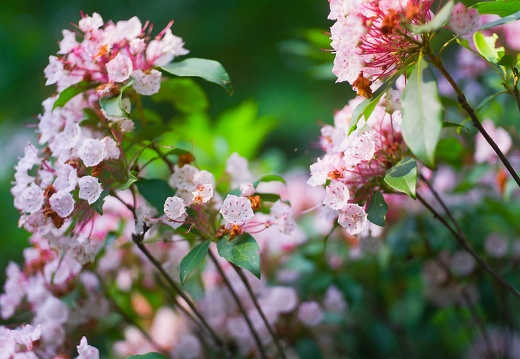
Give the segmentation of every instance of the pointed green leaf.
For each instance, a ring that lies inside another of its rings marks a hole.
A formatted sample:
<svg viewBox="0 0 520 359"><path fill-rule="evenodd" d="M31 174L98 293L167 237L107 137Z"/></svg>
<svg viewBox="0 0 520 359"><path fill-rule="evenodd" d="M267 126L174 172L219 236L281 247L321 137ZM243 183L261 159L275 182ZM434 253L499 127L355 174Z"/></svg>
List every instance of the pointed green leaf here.
<svg viewBox="0 0 520 359"><path fill-rule="evenodd" d="M157 209L161 215L164 211L164 204L167 198L172 196L175 194L174 190L170 187L166 181L159 179L141 179L136 183L138 189L140 193L151 205Z"/></svg>
<svg viewBox="0 0 520 359"><path fill-rule="evenodd" d="M450 0L446 4L435 16L432 20L427 23L413 28L413 33L418 34L432 32L437 30L444 26L448 21L451 15L454 4L454 2Z"/></svg>
<svg viewBox="0 0 520 359"><path fill-rule="evenodd" d="M212 60L197 58L191 58L178 62L173 62L159 68L165 71L176 76L199 77L211 82L215 83L221 86L231 95L233 94L233 90L229 76L225 69L219 62Z"/></svg>
<svg viewBox="0 0 520 359"><path fill-rule="evenodd" d="M496 47L496 42L498 39L498 35L494 34L487 36L478 31L473 34L474 43L477 50L487 61L494 64L497 63L502 56L498 53L504 51L504 47Z"/></svg>
<svg viewBox="0 0 520 359"><path fill-rule="evenodd" d="M77 95L88 90L93 88L97 86L97 84L90 82L82 81L78 83L67 88L60 92L53 106L53 109L64 106L67 102Z"/></svg>
<svg viewBox="0 0 520 359"><path fill-rule="evenodd" d="M96 212L100 215L103 215L103 211L102 209L104 202L105 197L107 197L109 193L109 191L107 190L103 190L100 195L100 196L97 201L92 204L92 206Z"/></svg>
<svg viewBox="0 0 520 359"><path fill-rule="evenodd" d="M225 237L219 240L217 244L217 249L220 256L232 263L251 272L253 274L260 279L261 272L260 271L260 257L259 252L260 248L257 242L248 232L239 236L230 241Z"/></svg>
<svg viewBox="0 0 520 359"><path fill-rule="evenodd" d="M134 172L133 174L132 171L129 175L128 181L116 187L117 190L121 190L122 191L128 189L131 185L139 180L140 179L136 177Z"/></svg>
<svg viewBox="0 0 520 359"><path fill-rule="evenodd" d="M520 11L520 0L497 0L495 1L489 1L476 3L472 7L478 10L481 15L486 14L495 14L501 17L505 17L513 14Z"/></svg>
<svg viewBox="0 0 520 359"><path fill-rule="evenodd" d="M273 181L284 183L282 184L286 184L286 182L284 178L278 175L265 175L258 180L253 183L254 187L259 186L257 185L261 182L275 182Z"/></svg>
<svg viewBox="0 0 520 359"><path fill-rule="evenodd" d="M209 249L209 246L211 242L209 239L195 246L181 261L180 264L180 274L179 272L181 284L184 284L190 273L197 267L207 254Z"/></svg>
<svg viewBox="0 0 520 359"><path fill-rule="evenodd" d="M104 97L99 100L100 105L105 112L107 116L113 117L124 118L129 118L130 114L126 112L123 108L122 102L122 98L124 91L132 86L134 82L132 78L120 89L119 95L111 97Z"/></svg>
<svg viewBox="0 0 520 359"><path fill-rule="evenodd" d="M106 112L107 116L121 118L129 118L130 115L123 109L121 101L122 101L122 93L117 96L101 98L99 101L101 108Z"/></svg>
<svg viewBox="0 0 520 359"><path fill-rule="evenodd" d="M398 163L387 171L385 175L384 180L390 187L400 192L406 193L409 196L414 199L416 199L417 166L415 160L410 157L406 157Z"/></svg>
<svg viewBox="0 0 520 359"><path fill-rule="evenodd" d="M434 158L436 146L439 139L442 128L442 106L440 101L436 82L432 71L423 57L420 55L414 69L411 74L403 91L401 102L403 110L402 127L402 131L405 142L415 156L425 164L430 167L434 167Z"/></svg>
<svg viewBox="0 0 520 359"><path fill-rule="evenodd" d="M125 359L168 359L168 357L167 357L162 354L155 352L151 352L149 353L148 353L140 355L135 355L129 356Z"/></svg>
<svg viewBox="0 0 520 359"><path fill-rule="evenodd" d="M517 20L520 19L520 11L518 11L513 14L504 17L498 20L490 22L485 24L480 27L480 30L482 30L506 24Z"/></svg>
<svg viewBox="0 0 520 359"><path fill-rule="evenodd" d="M372 198L370 205L367 212L368 216L368 220L373 223L380 226L384 226L386 222L386 215L388 210L388 206L385 201L384 197L380 191L377 191Z"/></svg>

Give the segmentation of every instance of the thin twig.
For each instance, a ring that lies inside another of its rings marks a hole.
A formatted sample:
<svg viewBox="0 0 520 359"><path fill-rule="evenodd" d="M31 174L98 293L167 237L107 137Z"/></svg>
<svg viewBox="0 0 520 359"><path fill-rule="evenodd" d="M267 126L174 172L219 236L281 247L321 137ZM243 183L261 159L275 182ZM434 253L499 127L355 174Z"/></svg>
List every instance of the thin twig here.
<svg viewBox="0 0 520 359"><path fill-rule="evenodd" d="M438 220L449 230L456 239L461 247L469 253L476 261L479 266L486 271L502 286L517 299L520 300L520 292L515 288L511 284L505 280L497 273L489 265L483 258L478 255L469 242L463 233L461 234L448 223L445 218L440 215L420 194L417 194L417 198L434 216Z"/></svg>
<svg viewBox="0 0 520 359"><path fill-rule="evenodd" d="M245 286L254 304L266 326L276 346L281 358L287 359L282 346L276 334L271 326L259 304L255 295L251 287L249 282L245 276L241 268L232 263L231 263L233 267L241 279Z"/></svg>
<svg viewBox="0 0 520 359"><path fill-rule="evenodd" d="M217 269L224 282L229 290L244 318L253 336L259 350L262 358L267 359L267 355L260 339L260 338L243 305L235 290L219 264L217 259L211 251L208 251L209 255Z"/></svg>
<svg viewBox="0 0 520 359"><path fill-rule="evenodd" d="M200 312L192 301L176 283L166 271L162 265L148 250L142 241L143 235L136 235L132 235L134 242L143 253L161 274L170 286L175 292L177 294L181 296L212 337L215 343L225 352L225 347L223 342L216 333L211 327L204 317Z"/></svg>
<svg viewBox="0 0 520 359"><path fill-rule="evenodd" d="M456 93L457 95L457 99L459 103L469 116L473 124L482 135L500 159L519 187L520 187L520 177L504 154L482 125L473 108L468 102L463 92L444 66L441 59L435 56L430 52L428 55L434 65L442 74L450 84Z"/></svg>
<svg viewBox="0 0 520 359"><path fill-rule="evenodd" d="M438 257L434 257L434 261L445 271L447 278L455 283L460 289L461 294L463 298L462 298L466 304L475 323L476 323L481 335L484 340L486 346L489 353L492 353L492 346L489 334L480 316L471 300L468 293L466 289L457 279L449 267L443 260ZM430 255L434 255L434 252L429 243L425 237L422 238L425 244L426 250Z"/></svg>
<svg viewBox="0 0 520 359"><path fill-rule="evenodd" d="M96 277L97 277L101 287L106 299L108 300L110 304L123 318L126 321L131 325L135 327L149 342L153 347L161 353L165 355L169 355L168 351L156 342L145 329L138 324L130 315L126 313L110 294L107 288L102 280L101 276L96 273Z"/></svg>

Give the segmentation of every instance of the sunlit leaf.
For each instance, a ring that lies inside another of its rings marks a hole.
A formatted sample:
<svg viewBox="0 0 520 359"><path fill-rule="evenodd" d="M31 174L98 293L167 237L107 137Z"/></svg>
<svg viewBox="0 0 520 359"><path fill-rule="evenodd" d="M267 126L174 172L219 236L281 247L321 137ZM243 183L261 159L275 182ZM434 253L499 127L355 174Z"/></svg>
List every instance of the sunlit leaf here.
<svg viewBox="0 0 520 359"><path fill-rule="evenodd" d="M209 249L209 246L211 242L209 239L195 246L181 261L180 264L180 273L179 273L181 284L184 284L186 280L190 274L201 262L207 254Z"/></svg>
<svg viewBox="0 0 520 359"><path fill-rule="evenodd" d="M505 17L513 14L520 11L520 0L497 0L495 1L489 1L476 3L471 7L478 10L481 15L486 14L495 14L501 17Z"/></svg>
<svg viewBox="0 0 520 359"><path fill-rule="evenodd" d="M414 159L410 157L406 157L398 163L387 171L385 175L384 180L390 187L400 192L406 193L409 196L414 199L416 198L417 167L417 165Z"/></svg>
<svg viewBox="0 0 520 359"><path fill-rule="evenodd" d="M239 267L246 269L260 279L261 274L260 269L260 256L259 254L260 248L257 242L248 232L231 240L229 240L225 237L219 240L217 244L217 249L220 256Z"/></svg>
<svg viewBox="0 0 520 359"><path fill-rule="evenodd" d="M487 36L478 31L473 34L474 43L477 50L486 60L494 64L498 62L502 56L498 53L504 51L504 47L496 47L496 42L498 39L498 35L494 34Z"/></svg>
<svg viewBox="0 0 520 359"><path fill-rule="evenodd" d="M232 84L228 74L224 68L219 62L212 60L197 58L191 58L178 62L172 62L159 68L171 74L178 76L195 77L199 77L222 86L230 95L233 94Z"/></svg>
<svg viewBox="0 0 520 359"><path fill-rule="evenodd" d="M405 142L415 156L428 166L433 168L434 164L435 149L442 129L442 106L440 101L436 82L432 71L424 58L420 56L414 69L411 74L403 91L401 102L403 110L402 125L402 131Z"/></svg>

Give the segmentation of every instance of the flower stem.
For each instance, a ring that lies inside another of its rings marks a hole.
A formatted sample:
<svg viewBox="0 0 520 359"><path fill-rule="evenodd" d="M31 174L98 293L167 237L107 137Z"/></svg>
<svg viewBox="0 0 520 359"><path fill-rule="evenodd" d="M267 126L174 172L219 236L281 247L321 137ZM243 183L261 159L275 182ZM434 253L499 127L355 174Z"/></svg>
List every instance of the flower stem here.
<svg viewBox="0 0 520 359"><path fill-rule="evenodd" d="M168 351L156 342L145 329L140 326L130 315L126 313L110 294L102 279L100 275L96 273L96 277L97 277L105 297L109 302L112 307L120 314L127 323L135 327L148 341L154 348L164 355L168 355Z"/></svg>
<svg viewBox="0 0 520 359"><path fill-rule="evenodd" d="M259 304L255 295L251 287L249 282L245 276L242 269L232 263L232 265L244 284L253 302L269 332L276 346L281 358L285 359L287 358L278 337L271 326Z"/></svg>
<svg viewBox="0 0 520 359"><path fill-rule="evenodd" d="M219 264L217 259L211 251L208 251L209 255L223 280L230 292L237 305L245 320L253 336L257 346L263 359L267 359L267 355L261 341L259 336L250 319L239 297L223 270Z"/></svg>
<svg viewBox="0 0 520 359"><path fill-rule="evenodd" d="M514 169L511 164L495 142L483 127L473 108L468 102L464 94L453 78L446 69L443 64L442 60L430 52L428 52L428 56L434 65L441 73L451 85L455 92L459 103L469 116L473 124L482 135L498 156L519 187L520 187L520 177ZM516 85L515 87L516 91L518 92ZM518 104L520 109L520 101Z"/></svg>
<svg viewBox="0 0 520 359"><path fill-rule="evenodd" d="M225 347L223 342L216 333L211 327L204 317L200 312L192 301L176 283L166 271L162 265L149 251L144 244L142 240L143 235L136 235L132 235L134 242L141 251L160 273L170 286L177 294L181 296L212 337L215 343L225 352Z"/></svg>

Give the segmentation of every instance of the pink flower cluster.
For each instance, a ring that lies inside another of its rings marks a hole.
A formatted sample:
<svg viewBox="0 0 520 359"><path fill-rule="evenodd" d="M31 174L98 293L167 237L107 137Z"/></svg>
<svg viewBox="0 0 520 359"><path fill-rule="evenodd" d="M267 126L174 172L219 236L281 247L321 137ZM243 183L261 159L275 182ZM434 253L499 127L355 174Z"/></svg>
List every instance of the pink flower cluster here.
<svg viewBox="0 0 520 359"><path fill-rule="evenodd" d="M81 42L78 42L78 33L68 30L62 30L63 39L60 43L60 49L57 56L50 56L49 63L44 72L47 79L46 85L57 84L59 92L72 85L85 81L98 84L98 94L103 95L116 91L116 85L133 78L133 87L136 92L143 95L149 95L158 92L160 85L161 73L153 67L166 65L178 56L188 54L187 50L183 48L184 43L182 39L172 34L171 29L172 22L151 41L145 31L148 23L143 26L140 20L136 17L115 23L109 22L105 25L102 18L99 14L95 13L91 16L83 16L76 27L80 31Z"/></svg>
<svg viewBox="0 0 520 359"><path fill-rule="evenodd" d="M325 195L322 208L333 218L338 218L338 222L351 235L359 234L367 225L367 215L364 207L368 205L375 191L385 188L383 180L386 171L401 160L407 152L401 133L401 112L399 102L400 94L399 90L390 90L386 98L382 98L368 119L360 118L355 130L350 132L351 126L350 122L354 109L361 99L357 98L352 101L334 116L334 125L324 125L321 130L321 146L326 154L315 163L310 166L311 176L307 182L312 186L325 186Z"/></svg>
<svg viewBox="0 0 520 359"><path fill-rule="evenodd" d="M206 170L200 170L191 164L175 165L168 182L171 187L176 190L175 195L167 198L164 204L164 217L155 218L153 210L143 205L138 208L137 231L142 232L145 228L152 228L159 224L164 224L176 229L184 225L190 228L195 228L202 233L202 238L219 238L228 234L230 239L245 233L257 233L273 226L277 227L281 233L289 234L296 226L291 207L281 200L277 200L273 203L269 204L261 199L262 193L257 193L254 183L250 182L253 177L248 168L248 161L234 152L228 160L226 166L226 172L234 189L233 194L227 194L223 200L219 193L215 191L216 183L214 175ZM255 213L261 206L269 212L268 218L259 218ZM188 208L194 209L192 216L188 215ZM213 230L216 225L218 229L216 234ZM217 223L210 223L216 219Z"/></svg>
<svg viewBox="0 0 520 359"><path fill-rule="evenodd" d="M329 0L331 9L328 19L337 21L331 28L331 45L336 54L333 70L338 82L348 81L358 92L360 96L371 97L373 84L376 80L382 80L391 75L404 64L409 57L418 52L421 46L419 37L411 33L410 25L417 25L426 23L432 18L430 10L433 0Z"/></svg>

